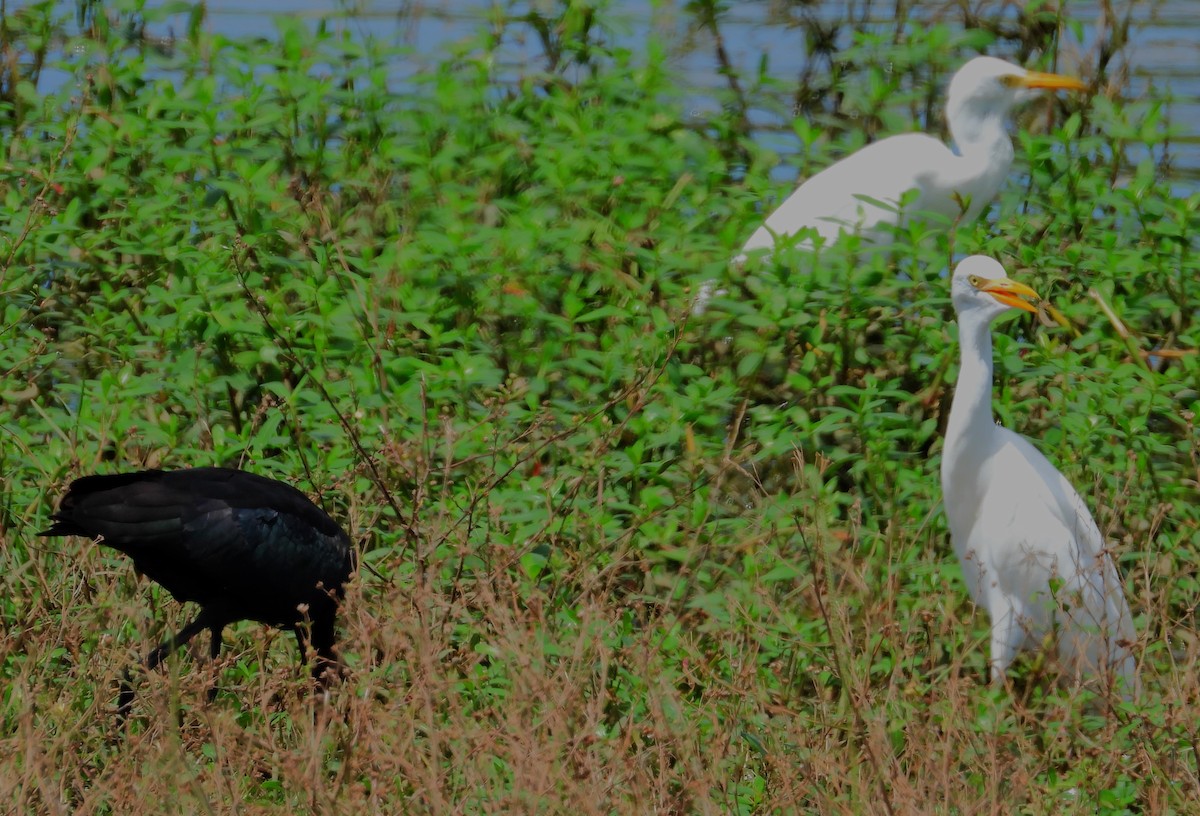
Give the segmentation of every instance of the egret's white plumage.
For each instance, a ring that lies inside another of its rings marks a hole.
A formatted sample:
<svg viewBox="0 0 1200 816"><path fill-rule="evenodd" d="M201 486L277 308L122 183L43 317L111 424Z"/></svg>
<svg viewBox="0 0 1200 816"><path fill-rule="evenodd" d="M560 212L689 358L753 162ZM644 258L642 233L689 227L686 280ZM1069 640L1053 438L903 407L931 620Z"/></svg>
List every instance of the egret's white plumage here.
<svg viewBox="0 0 1200 816"><path fill-rule="evenodd" d="M875 241L888 241L891 233L882 227L901 224L903 212L936 214L952 220L961 214L968 220L975 218L997 193L1010 168L1014 153L1006 122L1010 109L1035 95L1039 89L1084 89L1083 83L1073 78L1027 70L993 57L975 57L959 69L952 78L947 95L946 117L956 151L923 132L896 135L866 146L808 179L752 234L741 253L775 246L775 236L791 235L810 227L828 243L842 231L860 231ZM904 200L907 192L914 191L911 201Z"/></svg>
<svg viewBox="0 0 1200 816"><path fill-rule="evenodd" d="M1039 90L1083 90L1086 86L1075 78L1027 70L993 57L975 57L960 68L952 79L947 93L946 118L956 150L923 132L891 136L858 150L803 182L753 233L733 262L743 264L751 251L773 249L777 240L809 228L829 244L843 231L858 232L875 243L887 243L906 214L931 214L951 220L961 217L972 221L995 196L1009 171L1014 153L1006 125L1011 108L1035 96ZM693 306L693 314L703 313L716 290L716 280L703 283ZM797 246L812 248L811 235L799 239Z"/></svg>
<svg viewBox="0 0 1200 816"><path fill-rule="evenodd" d="M1001 680L1018 651L1037 647L1053 633L1059 660L1067 676L1090 682L1109 677L1123 677L1125 694L1137 692L1135 662L1131 650L1135 636L1132 619L1115 565L1106 550L1104 540L1084 501L1065 478L1028 440L994 423L991 405L993 369L990 326L993 320L1013 307L1037 311L1021 297L1037 297L1033 289L1010 280L997 260L973 255L957 265L950 285L958 320L961 365L947 428L941 470L943 493L953 544L973 600L988 611L991 621L990 669L993 681Z"/></svg>

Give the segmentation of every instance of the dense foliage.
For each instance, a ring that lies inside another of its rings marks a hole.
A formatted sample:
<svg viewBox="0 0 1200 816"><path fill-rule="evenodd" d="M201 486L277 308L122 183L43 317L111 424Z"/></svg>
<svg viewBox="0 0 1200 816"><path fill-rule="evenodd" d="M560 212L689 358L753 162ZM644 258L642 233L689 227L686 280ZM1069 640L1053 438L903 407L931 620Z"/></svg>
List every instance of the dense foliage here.
<svg viewBox="0 0 1200 816"><path fill-rule="evenodd" d="M1022 17L1014 33L995 20L884 33L853 19L830 41L808 17L809 48L831 62L789 101L769 74L730 82L713 117L688 112L666 52L614 46L606 11L571 2L549 11L496 11L476 39L452 47L427 71L412 53L323 24L282 21L270 42L205 34L201 6L184 35L163 44L144 35L149 11L109 17L87 2L77 20L58 20L54 5L34 5L0 19L0 190L7 216L0 231L0 511L3 639L0 791L28 812L122 812L148 798L257 812L751 812L904 810L913 801L944 801L961 812L1183 810L1198 794L1196 695L1200 448L1196 431L1199 194L1178 195L1164 174L1171 132L1160 99L1126 100L1109 52L1080 66L1099 92L1032 105L1017 141L1018 169L987 217L967 225L913 224L887 251L845 242L812 258L796 251L741 273L726 262L785 187L770 177L782 160L808 173L879 134L937 125L940 87L976 48L1023 57L1054 49L1063 20ZM984 687L987 621L971 607L947 541L936 474L958 356L946 272L966 252L991 253L1065 312L1075 331L1020 316L997 325L997 419L1034 439L1090 501L1123 572L1140 633L1147 700L1112 708L1055 685L1035 660L1011 691ZM118 738L109 718L117 676L178 608L116 556L79 540L50 546L35 537L69 479L88 472L231 464L296 483L346 524L364 564L343 618L352 678L325 703L312 697L289 648L248 627L219 669L223 695L205 706L200 662L177 658L166 675L149 676L132 733ZM761 108L787 119L799 155L781 158L754 140L747 113ZM704 316L689 314L696 285L717 276L728 291ZM503 57L519 35L540 43L542 56L516 69ZM696 24L720 43L721 4L692 3Z"/></svg>

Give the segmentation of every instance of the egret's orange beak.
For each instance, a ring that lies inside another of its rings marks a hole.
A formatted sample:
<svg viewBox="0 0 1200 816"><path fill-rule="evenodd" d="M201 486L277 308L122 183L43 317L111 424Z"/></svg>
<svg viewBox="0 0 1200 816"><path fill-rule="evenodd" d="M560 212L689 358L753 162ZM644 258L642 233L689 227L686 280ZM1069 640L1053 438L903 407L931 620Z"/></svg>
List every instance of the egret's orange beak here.
<svg viewBox="0 0 1200 816"><path fill-rule="evenodd" d="M975 287L981 291L989 294L1003 304L1037 314L1037 307L1020 298L1031 298L1040 302L1040 296L1030 287L1007 278L999 278L997 279L983 279Z"/></svg>
<svg viewBox="0 0 1200 816"><path fill-rule="evenodd" d="M1019 78L1019 84L1025 87L1035 89L1068 90L1082 91L1086 89L1087 85L1077 78L1054 74L1032 71L1028 71L1024 76Z"/></svg>

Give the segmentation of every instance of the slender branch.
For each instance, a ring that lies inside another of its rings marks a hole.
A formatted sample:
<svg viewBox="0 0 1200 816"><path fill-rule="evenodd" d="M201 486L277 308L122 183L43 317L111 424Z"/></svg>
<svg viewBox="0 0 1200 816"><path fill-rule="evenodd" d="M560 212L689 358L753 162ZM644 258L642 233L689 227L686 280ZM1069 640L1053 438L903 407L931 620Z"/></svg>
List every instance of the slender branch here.
<svg viewBox="0 0 1200 816"><path fill-rule="evenodd" d="M803 524L799 518L794 518L795 528L805 551L808 556L813 572L813 589L819 611L829 636L834 667L837 673L850 688L850 702L856 724L860 732L864 750L874 771L874 775L885 810L890 816L895 813L882 764L872 747L870 735L857 695L854 682L841 656L838 635L835 631L829 610L825 601L824 589L826 578L825 560L818 558L814 549L804 532Z"/></svg>

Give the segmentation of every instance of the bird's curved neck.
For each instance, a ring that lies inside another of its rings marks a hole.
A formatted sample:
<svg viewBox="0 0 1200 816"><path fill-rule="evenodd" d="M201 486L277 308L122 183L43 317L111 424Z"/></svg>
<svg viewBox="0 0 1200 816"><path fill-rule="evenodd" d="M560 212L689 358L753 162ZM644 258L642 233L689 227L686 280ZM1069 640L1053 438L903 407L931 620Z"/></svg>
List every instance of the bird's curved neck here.
<svg viewBox="0 0 1200 816"><path fill-rule="evenodd" d="M983 110L968 105L956 104L948 107L947 116L950 132L959 155L972 162L973 175L981 177L987 176L997 189L1006 175L1014 157L1014 152L1011 138L1006 128L1004 114L996 110L989 109Z"/></svg>
<svg viewBox="0 0 1200 816"><path fill-rule="evenodd" d="M981 103L976 100L950 99L947 104L946 112L949 129L956 144L964 154L967 150L990 148L1002 143L1008 147L1011 153L1011 141L1005 125L1007 113L1006 107Z"/></svg>
<svg viewBox="0 0 1200 816"><path fill-rule="evenodd" d="M946 431L946 450L957 450L958 456L946 458L975 468L974 458L987 455L986 442L994 437L995 428L992 410L991 396L993 375L992 342L990 332L990 320L959 320L959 337L961 364Z"/></svg>

